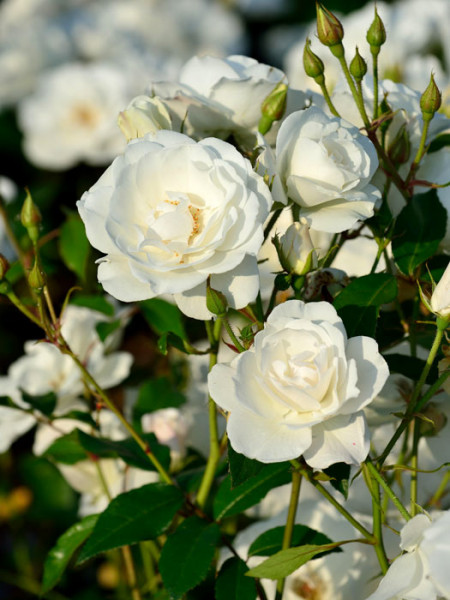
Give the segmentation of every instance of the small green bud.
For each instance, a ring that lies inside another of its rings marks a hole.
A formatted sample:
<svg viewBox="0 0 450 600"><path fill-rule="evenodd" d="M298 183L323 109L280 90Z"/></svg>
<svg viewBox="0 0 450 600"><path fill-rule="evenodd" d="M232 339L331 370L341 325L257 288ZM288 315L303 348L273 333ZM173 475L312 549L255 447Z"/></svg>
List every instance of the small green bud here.
<svg viewBox="0 0 450 600"><path fill-rule="evenodd" d="M4 279L3 281L0 281L0 294L4 295L8 295L11 292L12 288L11 284L8 280Z"/></svg>
<svg viewBox="0 0 450 600"><path fill-rule="evenodd" d="M426 89L422 95L420 101L420 106L422 113L423 119L428 121L432 119L435 113L439 110L441 103L441 94L434 80L433 74L431 74L430 81Z"/></svg>
<svg viewBox="0 0 450 600"><path fill-rule="evenodd" d="M410 156L411 146L409 137L404 124L399 130L397 134L390 144L388 150L388 154L391 159L395 165L399 165L403 164L407 162Z"/></svg>
<svg viewBox="0 0 450 600"><path fill-rule="evenodd" d="M367 72L367 65L364 59L359 53L358 47L356 47L356 51L355 55L350 64L349 70L351 74L357 82L361 82Z"/></svg>
<svg viewBox="0 0 450 600"><path fill-rule="evenodd" d="M36 243L39 237L39 224L41 223L42 219L39 209L33 201L29 190L26 190L26 197L22 207L21 214L21 220L22 224L27 230L29 236L32 242Z"/></svg>
<svg viewBox="0 0 450 600"><path fill-rule="evenodd" d="M228 301L223 293L210 287L210 282L208 277L206 292L206 301L207 309L212 313L217 316L222 317L226 315L228 307Z"/></svg>
<svg viewBox="0 0 450 600"><path fill-rule="evenodd" d="M284 83L280 82L269 94L262 103L261 108L262 117L260 121L258 129L263 135L269 131L274 121L280 120L283 116L286 109L288 86Z"/></svg>
<svg viewBox="0 0 450 600"><path fill-rule="evenodd" d="M318 37L321 43L329 47L340 45L344 36L344 31L342 25L335 15L318 2L316 2L317 22L317 31Z"/></svg>
<svg viewBox="0 0 450 600"><path fill-rule="evenodd" d="M10 265L8 261L4 256L5 255L0 254L0 281L4 279L10 267Z"/></svg>
<svg viewBox="0 0 450 600"><path fill-rule="evenodd" d="M306 75L312 78L318 82L316 83L322 83L316 79L322 79L323 83L324 71L324 64L320 57L315 54L310 48L311 42L309 38L307 38L306 41L303 54L303 62L304 68Z"/></svg>
<svg viewBox="0 0 450 600"><path fill-rule="evenodd" d="M366 34L366 39L370 46L371 53L376 55L380 52L380 47L385 43L386 39L386 31L382 20L378 14L377 10L375 5L375 14L374 19Z"/></svg>
<svg viewBox="0 0 450 600"><path fill-rule="evenodd" d="M35 290L36 292L40 292L45 285L45 281L42 273L36 260L33 266L28 275L28 282L31 288Z"/></svg>
<svg viewBox="0 0 450 600"><path fill-rule="evenodd" d="M380 109L379 116L381 117L386 116L392 112L392 108L387 101L387 94L384 94L383 99L380 104ZM389 119L382 120L379 128L380 132L385 135L392 121L389 117Z"/></svg>

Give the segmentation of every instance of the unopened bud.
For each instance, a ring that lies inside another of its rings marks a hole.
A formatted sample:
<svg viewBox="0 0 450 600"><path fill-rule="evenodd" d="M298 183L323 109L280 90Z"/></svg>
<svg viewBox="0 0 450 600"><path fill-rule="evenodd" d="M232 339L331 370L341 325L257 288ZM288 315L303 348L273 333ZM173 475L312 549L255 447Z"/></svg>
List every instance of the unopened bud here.
<svg viewBox="0 0 450 600"><path fill-rule="evenodd" d="M312 51L310 47L311 43L308 37L304 46L303 58L303 62L304 68L306 75L314 79L318 84L323 83L324 75L324 64L322 60Z"/></svg>
<svg viewBox="0 0 450 600"><path fill-rule="evenodd" d="M361 82L367 72L367 65L364 59L359 53L358 47L356 47L356 51L355 55L350 64L349 70L351 74L357 82Z"/></svg>
<svg viewBox="0 0 450 600"><path fill-rule="evenodd" d="M283 116L286 109L288 86L284 83L280 82L269 94L262 103L261 108L262 117L259 123L258 131L263 135L269 131L274 121L280 120Z"/></svg>
<svg viewBox="0 0 450 600"><path fill-rule="evenodd" d="M392 112L392 108L390 106L387 101L387 94L384 94L383 99L380 104L380 118L385 117ZM387 118L381 121L379 129L383 136L387 131L391 123L391 118Z"/></svg>
<svg viewBox="0 0 450 600"><path fill-rule="evenodd" d="M207 309L212 313L217 316L221 317L225 316L228 308L228 303L225 295L221 292L210 287L210 283L208 278L206 292L206 301Z"/></svg>
<svg viewBox="0 0 450 600"><path fill-rule="evenodd" d="M0 281L4 279L10 267L10 265L8 261L3 254L0 254Z"/></svg>
<svg viewBox="0 0 450 600"><path fill-rule="evenodd" d="M275 236L273 242L277 250L280 262L284 269L289 273L297 275L304 275L318 266L318 261L309 232L309 228L305 222L296 222L291 224L281 238Z"/></svg>
<svg viewBox="0 0 450 600"><path fill-rule="evenodd" d="M32 242L36 243L39 237L39 224L41 223L42 219L39 209L33 201L30 192L26 189L26 197L22 207L21 214L21 220L22 224L27 230L29 236Z"/></svg>
<svg viewBox="0 0 450 600"><path fill-rule="evenodd" d="M168 110L162 101L157 97L151 98L142 94L133 99L125 110L120 113L118 119L118 124L127 141L142 137L148 133L154 134L161 129L172 130L172 122Z"/></svg>
<svg viewBox="0 0 450 600"><path fill-rule="evenodd" d="M430 304L432 312L442 319L446 320L450 322L450 263L449 263L434 290L431 297Z"/></svg>
<svg viewBox="0 0 450 600"><path fill-rule="evenodd" d="M380 47L385 43L386 39L386 31L382 20L378 14L377 10L375 5L375 14L374 19L366 34L366 39L370 46L371 53L377 56L380 51Z"/></svg>
<svg viewBox="0 0 450 600"><path fill-rule="evenodd" d="M28 275L28 282L31 288L38 292L41 291L45 284L45 281L42 273L40 269L37 261L35 261L33 267L30 271Z"/></svg>
<svg viewBox="0 0 450 600"><path fill-rule="evenodd" d="M395 165L399 165L403 164L407 162L410 156L411 146L409 136L406 130L405 123L399 130L397 134L390 144L388 150L388 154L390 158Z"/></svg>
<svg viewBox="0 0 450 600"><path fill-rule="evenodd" d="M329 47L340 45L344 36L344 33L342 25L335 15L318 2L316 2L317 22L317 31L318 37L321 43Z"/></svg>
<svg viewBox="0 0 450 600"><path fill-rule="evenodd" d="M425 91L422 95L420 101L420 106L422 113L423 119L428 121L432 119L435 113L439 110L441 103L441 94L434 80L433 74L431 74L430 81Z"/></svg>

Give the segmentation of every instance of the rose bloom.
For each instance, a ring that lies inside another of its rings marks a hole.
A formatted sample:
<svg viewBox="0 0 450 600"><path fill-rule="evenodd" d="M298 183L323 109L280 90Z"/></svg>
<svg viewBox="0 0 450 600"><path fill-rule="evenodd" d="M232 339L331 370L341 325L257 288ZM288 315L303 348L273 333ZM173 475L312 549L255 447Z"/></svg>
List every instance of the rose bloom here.
<svg viewBox="0 0 450 600"><path fill-rule="evenodd" d="M435 288L432 294L430 302L431 308L434 313L440 317L446 319L450 319L450 262L447 266L445 271Z"/></svg>
<svg viewBox="0 0 450 600"><path fill-rule="evenodd" d="M98 277L104 288L113 296L122 301L136 301L172 293L181 311L194 318L205 319L212 317L206 307L206 280L211 274L211 286L224 293L233 308L243 308L257 296L259 281L256 255L263 241L263 226L272 202L270 191L260 176L253 172L250 162L228 143L211 138L196 142L185 135L169 131L158 131L153 138L149 136L130 142L124 154L117 158L91 190L84 194L78 205L91 245L108 255L99 261Z"/></svg>
<svg viewBox="0 0 450 600"><path fill-rule="evenodd" d="M223 59L211 56L193 57L181 69L179 82L152 82L148 91L151 96L159 96L169 108L175 131L180 129L182 123L184 132L196 138L212 135L225 139L232 133L242 143L251 147L261 118L261 104L278 83L285 81L285 74L278 69L261 63L247 56L233 55Z"/></svg>
<svg viewBox="0 0 450 600"><path fill-rule="evenodd" d="M375 148L367 137L363 136L356 127L342 119L328 116L321 110L315 107L293 113L287 117L280 127L276 144L276 169L288 197L301 207L300 213L314 229L331 233L341 232L354 226L358 221L371 217L377 204L381 197L379 190L369 183L378 166L378 160Z"/></svg>
<svg viewBox="0 0 450 600"><path fill-rule="evenodd" d="M370 337L360 336L348 339L342 322L333 307L325 301L307 304L293 299L277 306L269 316L265 328L255 336L253 347L237 356L230 364L221 364L214 366L208 378L210 394L217 404L229 412L227 430L231 445L237 452L266 463L279 462L296 458L303 454L305 460L314 468L323 469L338 461L356 465L366 458L369 447L369 437L363 409L381 389L389 374L387 364L378 351L377 343Z"/></svg>
<svg viewBox="0 0 450 600"><path fill-rule="evenodd" d="M450 562L450 510L433 516L432 520L425 514L418 515L406 523L400 533L400 549L405 552L394 561L377 589L367 600L427 600L450 599L450 574L448 566Z"/></svg>
<svg viewBox="0 0 450 600"><path fill-rule="evenodd" d="M45 342L27 341L25 345L25 354L17 360L9 367L7 376L0 376L0 387L3 396L9 396L17 406L25 410L0 405L0 452L5 452L15 440L35 425L36 417L24 411L30 408L22 399L21 389L31 396L38 396L53 392L57 397L54 415L61 416L73 410L86 410L87 406L84 398L85 386L80 370L70 356L61 353L55 345ZM96 324L109 320L103 313L69 304L64 311L61 322L61 332L73 351L103 389L107 389L117 385L129 375L133 357L127 352L111 352L117 341L117 330L102 343L97 333Z"/></svg>
<svg viewBox="0 0 450 600"><path fill-rule="evenodd" d="M19 124L24 134L24 150L30 161L40 167L53 170L61 170L69 168L81 161L94 165L105 165L124 149L125 143L116 123L118 113L127 101L129 93L129 84L122 70L117 67L99 63L95 64L69 63L43 75L35 92L20 102L18 116Z"/></svg>

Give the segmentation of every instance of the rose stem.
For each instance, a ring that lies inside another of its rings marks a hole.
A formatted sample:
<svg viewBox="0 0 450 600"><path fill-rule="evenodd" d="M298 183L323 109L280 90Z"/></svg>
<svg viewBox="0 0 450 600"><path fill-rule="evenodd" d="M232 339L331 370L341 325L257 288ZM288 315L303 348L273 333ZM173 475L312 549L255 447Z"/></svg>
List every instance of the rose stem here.
<svg viewBox="0 0 450 600"><path fill-rule="evenodd" d="M217 465L220 459L220 450L218 430L216 404L209 395L208 401L210 442L210 452L205 470L198 492L196 501L200 509L204 507L214 480L215 473ZM217 318L213 327L211 321L206 321L205 325L211 348L209 366L209 371L217 362L217 357L222 324L222 319Z"/></svg>
<svg viewBox="0 0 450 600"><path fill-rule="evenodd" d="M296 469L292 473L292 483L289 507L282 543L282 550L288 549L291 545L296 515L299 499L302 478L302 474ZM275 600L280 600L282 599L285 582L285 578L278 579Z"/></svg>

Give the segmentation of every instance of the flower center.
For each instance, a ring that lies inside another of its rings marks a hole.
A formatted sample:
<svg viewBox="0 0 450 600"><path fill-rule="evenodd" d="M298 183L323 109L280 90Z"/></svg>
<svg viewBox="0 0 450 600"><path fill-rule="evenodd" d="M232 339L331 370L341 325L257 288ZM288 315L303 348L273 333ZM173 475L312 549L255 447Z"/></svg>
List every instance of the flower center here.
<svg viewBox="0 0 450 600"><path fill-rule="evenodd" d="M86 104L77 104L72 107L70 115L70 121L75 125L81 127L85 129L93 129L98 123L100 119L100 111L94 106Z"/></svg>
<svg viewBox="0 0 450 600"><path fill-rule="evenodd" d="M294 578L290 586L291 591L302 600L327 600L329 597L327 587L321 578L316 573L312 573L308 576L306 573L303 577L298 576Z"/></svg>

